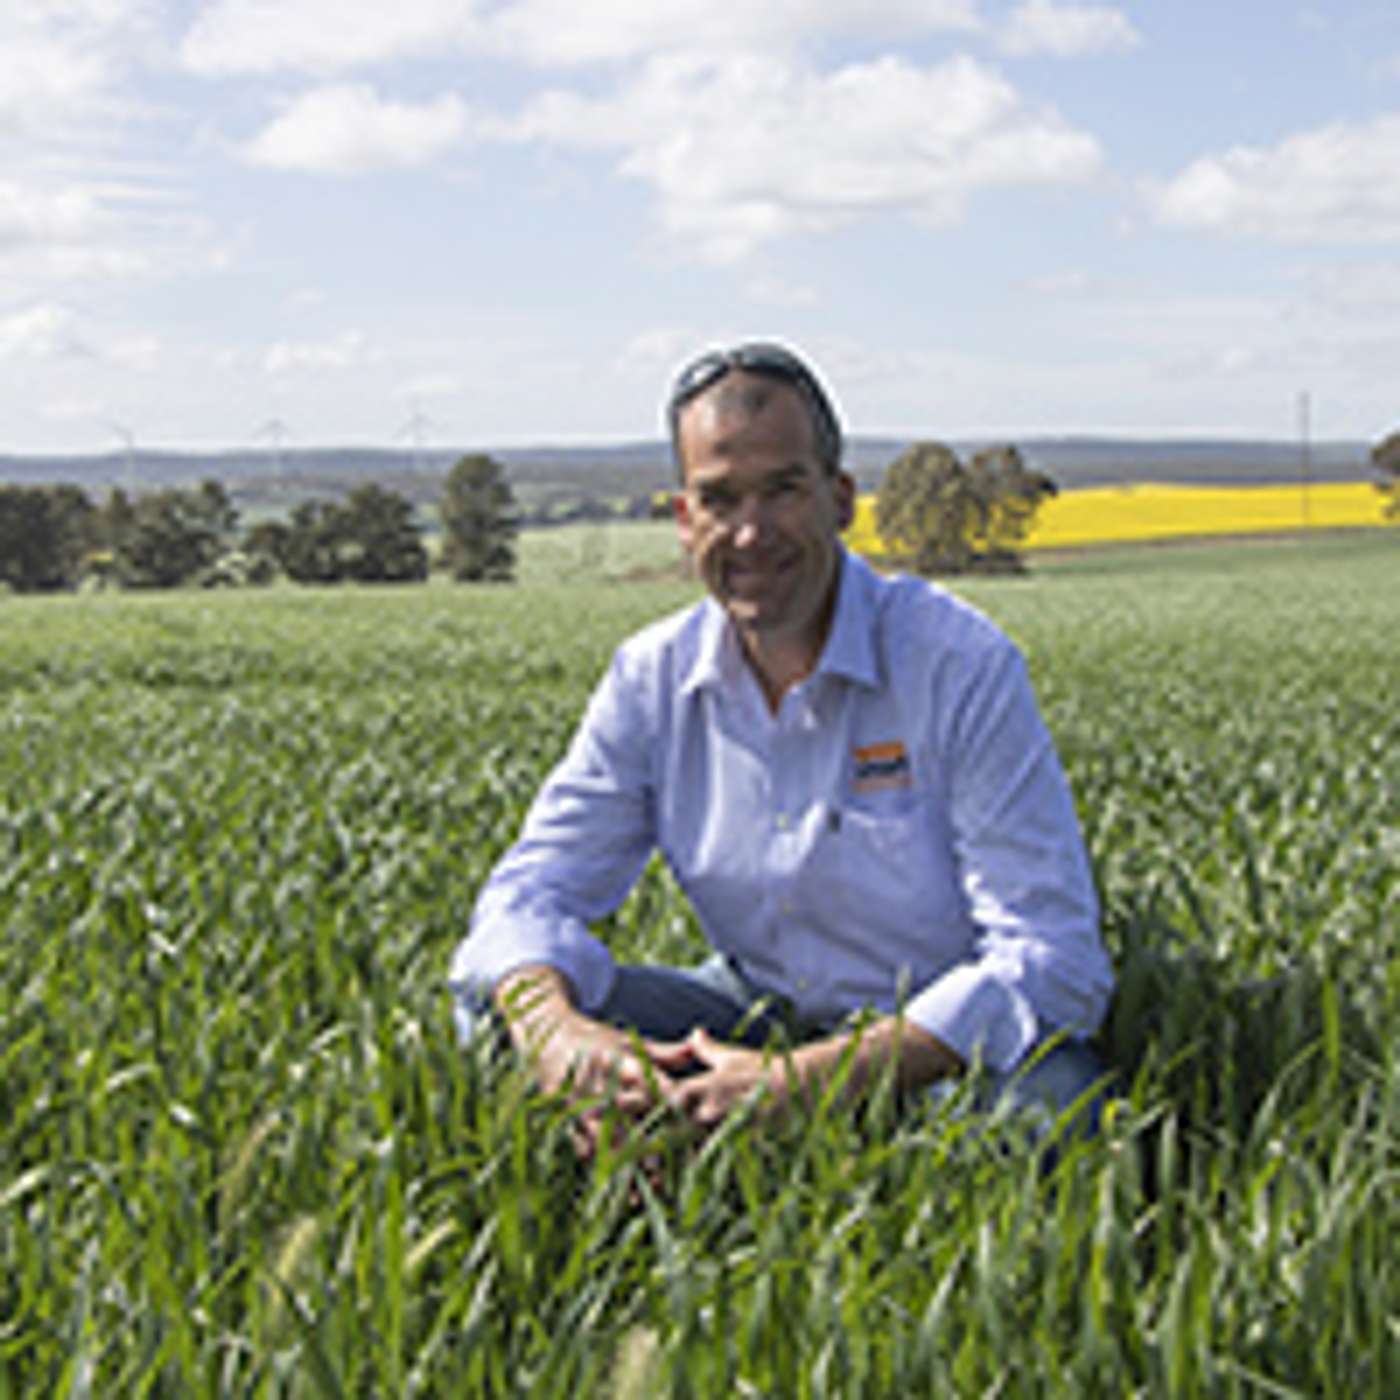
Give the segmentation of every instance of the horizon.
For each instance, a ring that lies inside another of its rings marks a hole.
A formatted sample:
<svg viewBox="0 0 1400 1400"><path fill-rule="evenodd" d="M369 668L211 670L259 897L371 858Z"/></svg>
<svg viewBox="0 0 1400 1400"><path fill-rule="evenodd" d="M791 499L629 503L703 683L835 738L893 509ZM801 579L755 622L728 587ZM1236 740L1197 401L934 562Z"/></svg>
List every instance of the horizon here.
<svg viewBox="0 0 1400 1400"><path fill-rule="evenodd" d="M341 452L384 455L409 460L472 454L566 453L579 455L657 450L669 456L670 446L665 436L610 439L443 444L418 448L400 443L349 440L284 444L276 450L256 442L214 446L135 443L130 450L132 457L180 457L199 458L236 457L269 459ZM977 433L940 435L872 431L844 432L845 445L889 445L922 441L942 441L952 446L1009 444L1084 445L1098 446L1267 448L1300 453L1302 446L1298 437L1254 435L1087 431L1009 433ZM89 450L53 451L18 451L0 447L0 462L28 462L81 460L122 462L129 454L125 446ZM1307 439L1310 452L1372 447L1374 439L1339 436Z"/></svg>

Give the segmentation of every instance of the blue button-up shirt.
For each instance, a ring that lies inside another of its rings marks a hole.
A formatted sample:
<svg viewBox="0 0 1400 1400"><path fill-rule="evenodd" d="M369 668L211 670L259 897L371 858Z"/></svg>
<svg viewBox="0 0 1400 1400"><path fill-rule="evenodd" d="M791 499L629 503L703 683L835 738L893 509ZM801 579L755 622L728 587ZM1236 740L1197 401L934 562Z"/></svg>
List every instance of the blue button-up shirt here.
<svg viewBox="0 0 1400 1400"><path fill-rule="evenodd" d="M470 934L456 950L450 979L458 996L479 998L514 968L543 962L563 972L584 1012L601 1006L615 976L612 955L587 926L619 905L654 849L663 853L710 940L761 991L786 999L803 1023L825 1027L860 1009L897 1010L963 1055L1009 1071L1040 1038L1061 1028L1087 1034L1100 1023L1113 980L1098 931L1095 895L1068 787L1016 648L985 616L924 580L880 577L855 556L843 555L833 623L817 668L771 711L723 610L711 599L648 628L619 648L566 755L536 798L520 836L480 894Z"/></svg>

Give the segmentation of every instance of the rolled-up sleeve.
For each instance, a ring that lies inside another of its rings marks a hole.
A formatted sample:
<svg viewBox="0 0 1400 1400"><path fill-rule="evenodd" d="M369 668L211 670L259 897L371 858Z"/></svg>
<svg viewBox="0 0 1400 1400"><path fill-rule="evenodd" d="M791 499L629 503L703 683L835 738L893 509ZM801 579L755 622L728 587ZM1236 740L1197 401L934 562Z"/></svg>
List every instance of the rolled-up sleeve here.
<svg viewBox="0 0 1400 1400"><path fill-rule="evenodd" d="M1099 934L1097 898L1069 788L1018 652L1005 641L978 659L956 700L943 740L944 768L949 775L949 816L958 875L976 934L971 956L913 994L906 1015L969 1059L979 1057L997 1071L1008 1072L1044 1037L1058 1031L1089 1035L1101 1023L1114 980Z"/></svg>
<svg viewBox="0 0 1400 1400"><path fill-rule="evenodd" d="M651 790L649 726L637 687L629 684L625 657L619 653L595 692L566 755L547 780L530 809L519 838L497 866L479 895L469 934L455 950L448 981L455 996L470 1003L484 999L501 979L519 967L538 964L553 966L569 980L577 1005L588 1012L607 999L615 973L612 955L587 926L616 908L640 873L654 842L654 798Z"/></svg>

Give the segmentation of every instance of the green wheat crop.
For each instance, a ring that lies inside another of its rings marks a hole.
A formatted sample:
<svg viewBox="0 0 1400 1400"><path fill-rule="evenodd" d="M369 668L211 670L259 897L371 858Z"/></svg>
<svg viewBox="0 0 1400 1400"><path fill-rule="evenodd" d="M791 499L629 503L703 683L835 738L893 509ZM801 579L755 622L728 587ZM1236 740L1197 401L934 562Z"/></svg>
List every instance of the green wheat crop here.
<svg viewBox="0 0 1400 1400"><path fill-rule="evenodd" d="M483 876L511 836L617 639L695 593L685 582L623 583L623 569L512 588L288 591L0 601L0 1395L1339 1396L1400 1395L1400 812L1400 610L1395 539L1380 535L1299 545L1094 556L966 589L1022 643L1076 792L1122 983L1105 1041L1120 1091L1101 1140L1037 1157L1015 1121L974 1116L963 1099L898 1115L883 1098L855 1116L827 1098L802 1120L760 1135L736 1119L702 1146L677 1142L664 1123L579 1167L561 1106L532 1092L511 1064L456 1048L442 978ZM666 873L654 865L606 932L622 952L681 959L700 950L692 917Z"/></svg>

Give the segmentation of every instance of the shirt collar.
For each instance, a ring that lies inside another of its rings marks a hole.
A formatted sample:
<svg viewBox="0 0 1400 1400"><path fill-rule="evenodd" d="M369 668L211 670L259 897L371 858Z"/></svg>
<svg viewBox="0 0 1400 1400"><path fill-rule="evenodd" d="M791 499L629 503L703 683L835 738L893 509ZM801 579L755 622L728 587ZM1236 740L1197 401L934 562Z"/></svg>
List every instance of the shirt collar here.
<svg viewBox="0 0 1400 1400"><path fill-rule="evenodd" d="M843 548L840 552L841 569L836 608L823 652L814 673L837 675L872 688L879 685L880 677L875 638L877 576L865 562Z"/></svg>
<svg viewBox="0 0 1400 1400"><path fill-rule="evenodd" d="M681 680L680 691L682 695L707 686L723 687L737 679L739 669L744 663L737 639L722 608L712 597L708 597L700 604L697 642L688 666Z"/></svg>
<svg viewBox="0 0 1400 1400"><path fill-rule="evenodd" d="M843 548L839 549L839 582L836 607L823 651L812 674L839 676L872 688L879 685L879 670L874 634L876 576L867 564ZM697 646L679 687L682 694L710 685L724 687L736 683L745 664L736 634L721 606L711 597L702 602Z"/></svg>

